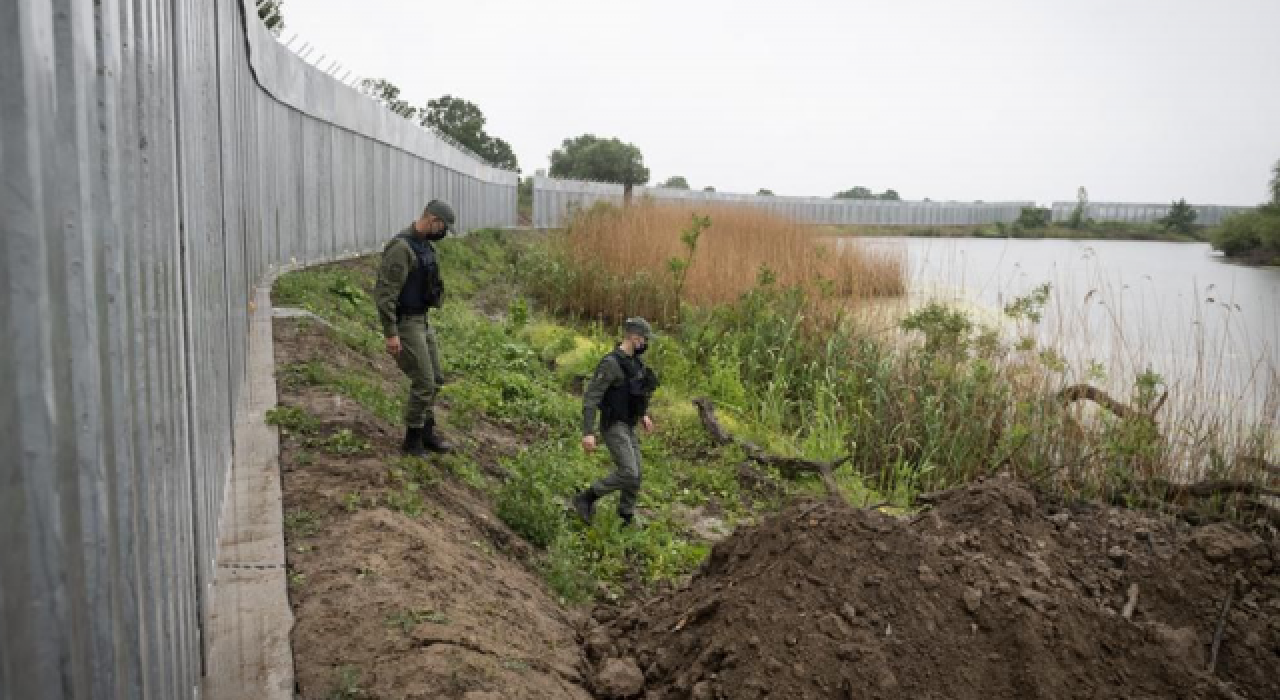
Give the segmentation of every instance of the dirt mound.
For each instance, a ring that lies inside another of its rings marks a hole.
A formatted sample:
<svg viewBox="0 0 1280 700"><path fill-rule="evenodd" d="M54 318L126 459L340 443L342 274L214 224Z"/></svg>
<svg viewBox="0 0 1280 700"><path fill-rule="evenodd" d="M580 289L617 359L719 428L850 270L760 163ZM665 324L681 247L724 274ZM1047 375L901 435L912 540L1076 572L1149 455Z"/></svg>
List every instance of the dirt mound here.
<svg viewBox="0 0 1280 700"><path fill-rule="evenodd" d="M1280 698L1280 563L1275 545L1224 524L1195 529L1129 512L1100 508L1068 512L1041 505L1028 489L998 478L944 494L933 510L908 520L824 503L797 505L716 545L706 565L687 585L624 608L596 608L586 647L597 672L633 661L645 677L644 698L1047 698ZM1214 637L1228 595L1231 599L1213 673L1208 670ZM617 696L619 684L596 682L601 697Z"/></svg>

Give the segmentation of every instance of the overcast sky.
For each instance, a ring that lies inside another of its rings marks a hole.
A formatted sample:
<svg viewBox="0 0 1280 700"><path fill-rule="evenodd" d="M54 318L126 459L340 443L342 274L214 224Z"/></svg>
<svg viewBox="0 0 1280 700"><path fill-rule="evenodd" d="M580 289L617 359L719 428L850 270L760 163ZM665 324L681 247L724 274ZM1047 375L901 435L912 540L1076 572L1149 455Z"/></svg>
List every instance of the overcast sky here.
<svg viewBox="0 0 1280 700"><path fill-rule="evenodd" d="M753 192L763 187L788 195L826 195L856 185L897 189L905 199L1067 200L1084 184L1093 201L1165 201L1182 196L1195 203L1254 204L1264 199L1270 168L1280 155L1280 0L1005 0L819 1L532 1L285 0L286 38L297 33L363 76L388 78L416 105L447 93L476 102L488 118L488 132L512 143L525 174L548 167L548 154L566 138L589 132L639 145L655 183L675 174L722 191Z"/></svg>

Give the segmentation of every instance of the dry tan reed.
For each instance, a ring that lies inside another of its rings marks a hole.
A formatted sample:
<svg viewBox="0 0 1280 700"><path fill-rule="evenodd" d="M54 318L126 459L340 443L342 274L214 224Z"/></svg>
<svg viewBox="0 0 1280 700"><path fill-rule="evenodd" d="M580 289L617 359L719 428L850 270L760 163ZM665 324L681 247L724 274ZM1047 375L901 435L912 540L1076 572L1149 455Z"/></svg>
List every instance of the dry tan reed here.
<svg viewBox="0 0 1280 700"><path fill-rule="evenodd" d="M864 246L852 241L839 245L816 236L807 228L770 212L748 206L714 205L696 207L640 202L626 208L598 207L578 215L557 242L559 251L576 271L569 296L578 312L611 316L622 311L669 319L677 308L674 279L668 265L672 259L689 257L680 235L690 227L694 215L710 217L711 224L700 237L685 282L681 301L702 307L731 302L758 284L764 268L780 287L802 287L816 298L848 299L903 295L906 287L906 262L902 249Z"/></svg>

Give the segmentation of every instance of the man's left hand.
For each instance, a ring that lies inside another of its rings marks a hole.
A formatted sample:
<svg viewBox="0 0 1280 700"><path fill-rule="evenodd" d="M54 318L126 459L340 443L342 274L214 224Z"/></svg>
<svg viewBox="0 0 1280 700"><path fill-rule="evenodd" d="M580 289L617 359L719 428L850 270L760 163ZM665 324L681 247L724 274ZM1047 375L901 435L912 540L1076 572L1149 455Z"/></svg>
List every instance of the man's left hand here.
<svg viewBox="0 0 1280 700"><path fill-rule="evenodd" d="M646 414L642 419L642 423L643 427L646 432L653 432L654 428L654 424L651 418Z"/></svg>

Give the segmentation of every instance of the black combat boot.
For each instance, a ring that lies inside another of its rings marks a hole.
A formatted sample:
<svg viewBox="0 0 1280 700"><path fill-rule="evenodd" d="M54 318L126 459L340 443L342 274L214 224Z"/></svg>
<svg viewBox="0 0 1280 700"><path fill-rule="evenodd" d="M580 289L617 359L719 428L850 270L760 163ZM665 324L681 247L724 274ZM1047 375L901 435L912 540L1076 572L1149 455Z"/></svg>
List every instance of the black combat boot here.
<svg viewBox="0 0 1280 700"><path fill-rule="evenodd" d="M402 446L402 452L413 457L424 458L428 456L423 444L423 429L409 427L406 431L405 437Z"/></svg>
<svg viewBox="0 0 1280 700"><path fill-rule="evenodd" d="M442 439L435 431L435 423L434 416L429 414L425 422L422 430L421 441L424 448L431 452L445 454L453 452L453 446Z"/></svg>
<svg viewBox="0 0 1280 700"><path fill-rule="evenodd" d="M595 510L595 503L598 497L594 493L593 489L589 488L577 494L572 498L572 506L575 512L586 524L590 524L593 518Z"/></svg>

